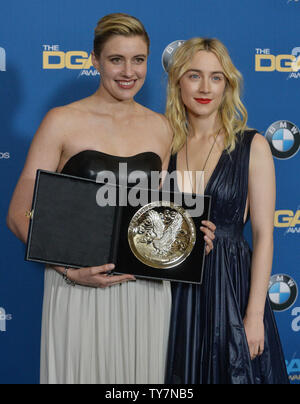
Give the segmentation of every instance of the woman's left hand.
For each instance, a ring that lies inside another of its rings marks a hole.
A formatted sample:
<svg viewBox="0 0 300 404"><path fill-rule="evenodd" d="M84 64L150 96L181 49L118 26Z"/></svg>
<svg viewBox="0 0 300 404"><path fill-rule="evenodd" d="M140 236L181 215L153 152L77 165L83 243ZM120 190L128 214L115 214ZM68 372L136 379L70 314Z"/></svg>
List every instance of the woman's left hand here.
<svg viewBox="0 0 300 404"><path fill-rule="evenodd" d="M255 359L258 356L262 355L264 348L264 338L265 340L264 331L264 327L263 316L260 314L253 314L251 315L246 315L244 319L244 323L245 331L248 343L251 360Z"/></svg>
<svg viewBox="0 0 300 404"><path fill-rule="evenodd" d="M200 228L200 229L204 234L205 235L204 237L206 244L206 249L205 247L206 255L208 255L214 247L213 243L213 239L214 241L215 237L214 233L216 229L216 227L212 222L208 221L201 221L202 225Z"/></svg>

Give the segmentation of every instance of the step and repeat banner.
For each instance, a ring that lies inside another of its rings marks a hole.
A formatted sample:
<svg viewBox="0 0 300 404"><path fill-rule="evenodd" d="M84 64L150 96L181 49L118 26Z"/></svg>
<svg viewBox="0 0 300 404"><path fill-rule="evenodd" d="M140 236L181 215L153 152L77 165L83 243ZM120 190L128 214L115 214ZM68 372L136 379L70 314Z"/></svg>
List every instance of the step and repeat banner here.
<svg viewBox="0 0 300 404"><path fill-rule="evenodd" d="M44 115L50 109L90 95L99 87L99 75L91 64L90 56L93 44L93 31L98 20L107 13L124 12L137 16L144 24L151 38L151 51L147 81L136 100L157 112L164 112L167 76L162 66L162 56L165 49L170 45L166 52L172 52L172 42L198 36L217 37L227 46L235 64L242 73L245 81L243 99L249 113L249 126L255 128L268 139L275 161L277 181L277 198L275 220L275 244L274 263L269 292L283 345L288 372L292 383L300 383L300 301L298 294L300 283L300 194L299 190L300 102L300 0L154 0L150 1L130 0L51 0L1 1L0 10L0 252L0 383L39 383L39 367L41 316L43 289L43 266L24 261L25 248L6 228L6 215L13 190L23 167L30 143ZM251 243L251 228L247 225L246 236Z"/></svg>

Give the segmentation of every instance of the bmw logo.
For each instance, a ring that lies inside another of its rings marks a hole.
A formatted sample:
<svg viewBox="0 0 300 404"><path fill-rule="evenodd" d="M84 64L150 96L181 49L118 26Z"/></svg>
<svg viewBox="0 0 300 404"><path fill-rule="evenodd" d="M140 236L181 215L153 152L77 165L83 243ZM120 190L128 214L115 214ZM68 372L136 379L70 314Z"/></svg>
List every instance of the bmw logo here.
<svg viewBox="0 0 300 404"><path fill-rule="evenodd" d="M175 52L185 41L186 40L178 40L171 43L167 46L163 52L162 57L162 64L165 71L168 72L172 61L173 56Z"/></svg>
<svg viewBox="0 0 300 404"><path fill-rule="evenodd" d="M284 311L291 307L295 302L297 298L298 294L298 289L296 283L290 276L283 274L279 274L272 276L270 281L269 288L269 295L271 306L274 311Z"/></svg>
<svg viewBox="0 0 300 404"><path fill-rule="evenodd" d="M270 126L267 130L265 135L270 145L273 156L279 159L287 159L292 157L298 152L300 145L300 131L296 125L288 121L277 121Z"/></svg>

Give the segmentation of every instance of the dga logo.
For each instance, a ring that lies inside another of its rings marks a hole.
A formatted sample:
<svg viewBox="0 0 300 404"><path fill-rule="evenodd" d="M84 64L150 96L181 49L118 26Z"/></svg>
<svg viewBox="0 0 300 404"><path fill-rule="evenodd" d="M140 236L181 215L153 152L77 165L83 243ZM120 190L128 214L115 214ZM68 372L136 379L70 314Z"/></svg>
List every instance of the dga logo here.
<svg viewBox="0 0 300 404"><path fill-rule="evenodd" d="M12 318L11 314L6 314L6 312L4 308L0 307L0 332L5 332L6 330L6 321L11 320Z"/></svg>
<svg viewBox="0 0 300 404"><path fill-rule="evenodd" d="M292 311L292 316L295 317L293 321L292 322L292 330L295 332L299 332L300 330L300 307L294 307Z"/></svg>
<svg viewBox="0 0 300 404"><path fill-rule="evenodd" d="M265 136L268 141L270 145L273 156L279 159L288 159L294 156L298 152L300 145L300 134L299 130L297 126L291 122L282 120L274 123L267 129Z"/></svg>
<svg viewBox="0 0 300 404"><path fill-rule="evenodd" d="M53 69L57 70L62 69L77 70L81 70L78 76L99 76L99 72L93 67L92 60L92 56L85 51L66 51L68 52L61 51L59 45L43 45L43 69Z"/></svg>
<svg viewBox="0 0 300 404"><path fill-rule="evenodd" d="M272 54L270 49L266 48L267 49L256 48L255 63L255 71L262 72L275 72L273 71L290 73L288 78L300 78L300 47L294 47L289 54L282 54L276 55Z"/></svg>
<svg viewBox="0 0 300 404"><path fill-rule="evenodd" d="M291 210L277 210L275 213L274 226L277 228L287 228L286 233L300 233L300 211L299 209L295 212Z"/></svg>
<svg viewBox="0 0 300 404"><path fill-rule="evenodd" d="M271 303L272 309L275 311L284 311L291 307L295 302L297 298L298 294L298 289L296 284L294 280L289 276L285 274L278 274L271 277L269 285L269 296Z"/></svg>
<svg viewBox="0 0 300 404"><path fill-rule="evenodd" d="M10 159L10 153L8 152L0 152L0 159Z"/></svg>
<svg viewBox="0 0 300 404"><path fill-rule="evenodd" d="M0 71L6 71L6 54L5 49L0 47Z"/></svg>
<svg viewBox="0 0 300 404"><path fill-rule="evenodd" d="M300 359L297 359L295 358L290 361L286 361L287 370L289 377L290 381L300 381Z"/></svg>
<svg viewBox="0 0 300 404"><path fill-rule="evenodd" d="M167 46L163 52L162 57L162 64L165 71L168 72L173 59L174 54L177 49L186 41L184 40L178 40L171 43Z"/></svg>

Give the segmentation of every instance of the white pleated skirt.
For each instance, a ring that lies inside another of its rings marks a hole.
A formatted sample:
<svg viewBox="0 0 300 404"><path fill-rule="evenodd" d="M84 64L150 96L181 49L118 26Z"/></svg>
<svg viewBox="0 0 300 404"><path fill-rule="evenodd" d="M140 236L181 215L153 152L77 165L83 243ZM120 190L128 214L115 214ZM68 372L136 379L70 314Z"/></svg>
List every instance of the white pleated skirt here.
<svg viewBox="0 0 300 404"><path fill-rule="evenodd" d="M96 289L77 285L73 287L66 284L61 275L52 269L46 267L42 327L40 384L159 384L164 383L171 305L170 282L140 280L127 282L103 289Z"/></svg>

